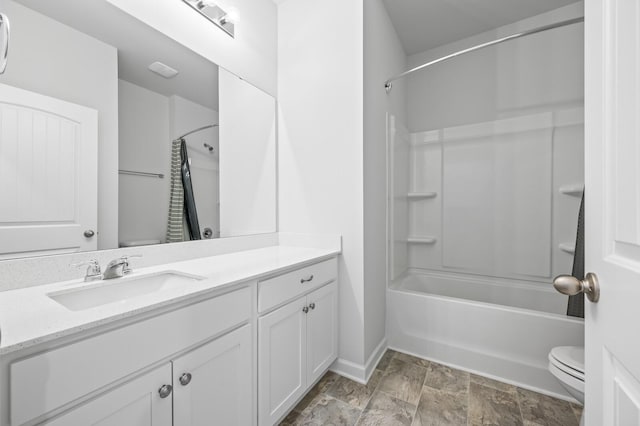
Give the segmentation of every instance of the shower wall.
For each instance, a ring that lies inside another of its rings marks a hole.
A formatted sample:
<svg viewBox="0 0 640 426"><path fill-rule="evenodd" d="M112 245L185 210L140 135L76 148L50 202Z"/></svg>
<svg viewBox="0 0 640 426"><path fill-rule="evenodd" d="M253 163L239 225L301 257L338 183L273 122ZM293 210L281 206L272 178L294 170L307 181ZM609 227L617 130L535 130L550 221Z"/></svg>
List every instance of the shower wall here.
<svg viewBox="0 0 640 426"><path fill-rule="evenodd" d="M119 79L119 169L165 174L163 179L119 174L119 243L143 240L157 240L164 241L166 233L170 177L171 140L193 129L217 122L218 112L177 96L168 97ZM203 145L204 141L215 147L215 153L218 153L218 129L208 129L187 138L201 231L206 227L212 227L215 236L219 229L219 197L218 156L209 152ZM146 194L141 199L140 194Z"/></svg>
<svg viewBox="0 0 640 426"><path fill-rule="evenodd" d="M583 184L583 24L578 24L527 37L466 55L413 74L407 80L408 118L406 127L397 117L390 117L388 138L391 144L392 189L390 278L395 279L409 269L449 271L548 283L554 275L571 272L578 210ZM408 58L410 68L448 53L526 28L543 25L582 15L582 4L578 3Z"/></svg>
<svg viewBox="0 0 640 426"><path fill-rule="evenodd" d="M186 138L189 152L193 188L195 197L201 234L205 228L210 228L213 232L213 237L220 237L220 210L219 203L220 199L219 154L219 128L210 128L190 135ZM171 140L192 130L219 122L219 115L217 111L203 106L179 96L171 96L169 100L170 108ZM215 149L211 152L203 144L210 144Z"/></svg>
<svg viewBox="0 0 640 426"><path fill-rule="evenodd" d="M164 174L166 179L119 174L118 205L119 212L118 235L118 244L142 240L165 240L169 194L169 175L170 141L168 117L169 113L168 97L123 80L118 80L118 111L119 121L118 129L119 137L118 148L119 169Z"/></svg>

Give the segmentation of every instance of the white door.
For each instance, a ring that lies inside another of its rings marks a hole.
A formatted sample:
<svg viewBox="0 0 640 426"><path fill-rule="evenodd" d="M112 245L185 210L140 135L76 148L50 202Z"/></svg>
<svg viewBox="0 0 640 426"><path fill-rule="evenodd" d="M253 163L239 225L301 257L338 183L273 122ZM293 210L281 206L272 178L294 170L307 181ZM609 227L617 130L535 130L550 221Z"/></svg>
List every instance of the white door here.
<svg viewBox="0 0 640 426"><path fill-rule="evenodd" d="M585 51L586 177L585 190L586 270L597 274L601 288L599 303L585 302L586 393L585 418L587 426L640 425L640 3L636 0L587 0L585 6Z"/></svg>
<svg viewBox="0 0 640 426"><path fill-rule="evenodd" d="M306 298L302 297L264 316L259 319L258 370L258 401L259 425L272 425L290 409L293 403L301 397L307 388L306 377L306 318L307 314L303 310L306 306Z"/></svg>
<svg viewBox="0 0 640 426"><path fill-rule="evenodd" d="M95 110L0 83L0 259L42 254L51 254L93 250L97 249L97 134L98 116Z"/></svg>
<svg viewBox="0 0 640 426"><path fill-rule="evenodd" d="M252 379L251 332L249 324L241 328L208 343L173 361L174 409L174 423L178 426L207 426L212 425L231 426L235 425L244 426L253 424L254 414L251 409L252 405Z"/></svg>
<svg viewBox="0 0 640 426"><path fill-rule="evenodd" d="M171 367L168 362L165 366L161 367L122 385L44 424L48 426L68 426L72 425L95 426L172 426L172 400L170 392L164 398L160 396L160 387L171 384Z"/></svg>
<svg viewBox="0 0 640 426"><path fill-rule="evenodd" d="M310 384L316 381L321 376L337 357L338 330L337 297L337 284L335 281L311 293L307 297L307 305L309 309L307 317L307 383Z"/></svg>

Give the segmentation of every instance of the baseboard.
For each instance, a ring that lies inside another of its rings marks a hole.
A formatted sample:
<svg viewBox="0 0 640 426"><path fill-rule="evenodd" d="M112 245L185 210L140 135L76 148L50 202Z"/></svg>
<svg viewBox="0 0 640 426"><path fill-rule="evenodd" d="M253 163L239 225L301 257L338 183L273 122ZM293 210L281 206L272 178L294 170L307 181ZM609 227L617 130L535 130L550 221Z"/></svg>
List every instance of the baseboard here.
<svg viewBox="0 0 640 426"><path fill-rule="evenodd" d="M388 345L386 337L384 337L377 346L372 353L366 363L365 368L365 373L366 381L367 383L374 371L387 349Z"/></svg>
<svg viewBox="0 0 640 426"><path fill-rule="evenodd" d="M339 358L333 363L329 370L346 378L365 385L375 370L375 368L387 349L387 342L386 338L383 338L364 365L359 364Z"/></svg>
<svg viewBox="0 0 640 426"><path fill-rule="evenodd" d="M359 383L362 384L366 384L365 375L365 366L358 364L339 358L332 364L329 370L339 375Z"/></svg>

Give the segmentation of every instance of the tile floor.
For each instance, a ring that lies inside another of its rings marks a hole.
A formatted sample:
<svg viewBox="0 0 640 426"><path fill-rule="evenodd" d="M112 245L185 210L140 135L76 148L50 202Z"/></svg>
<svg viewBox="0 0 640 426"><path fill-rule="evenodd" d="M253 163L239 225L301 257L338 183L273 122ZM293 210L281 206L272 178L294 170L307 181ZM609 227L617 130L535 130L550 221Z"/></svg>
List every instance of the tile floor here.
<svg viewBox="0 0 640 426"><path fill-rule="evenodd" d="M294 409L281 424L285 426L312 425L439 425L578 426L582 410L580 406L513 386L390 350L384 355L367 385L362 385L332 373L328 372Z"/></svg>

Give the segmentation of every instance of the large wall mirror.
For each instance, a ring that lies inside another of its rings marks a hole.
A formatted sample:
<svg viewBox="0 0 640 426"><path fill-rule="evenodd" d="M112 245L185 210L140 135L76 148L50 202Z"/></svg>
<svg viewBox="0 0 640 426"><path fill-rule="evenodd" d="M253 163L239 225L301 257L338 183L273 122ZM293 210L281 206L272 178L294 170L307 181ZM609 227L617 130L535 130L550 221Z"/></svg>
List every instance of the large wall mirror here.
<svg viewBox="0 0 640 426"><path fill-rule="evenodd" d="M0 82L0 259L244 235L276 231L276 179L275 102L274 98L103 0L4 0L4 9L11 20L12 32L9 65Z"/></svg>

